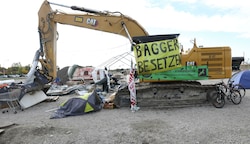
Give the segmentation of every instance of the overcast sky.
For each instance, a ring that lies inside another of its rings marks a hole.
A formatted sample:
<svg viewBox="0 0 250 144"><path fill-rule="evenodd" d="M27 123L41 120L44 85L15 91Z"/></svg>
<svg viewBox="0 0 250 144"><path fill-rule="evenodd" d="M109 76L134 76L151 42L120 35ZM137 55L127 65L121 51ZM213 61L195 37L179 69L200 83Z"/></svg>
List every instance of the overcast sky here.
<svg viewBox="0 0 250 144"><path fill-rule="evenodd" d="M192 48L193 44L189 41L196 38L197 44L205 47L218 46L230 46L232 50L232 57L245 56L245 60L250 63L250 52L249 48L250 36L250 5L248 1L244 0L153 0L128 0L124 1L118 0L51 0L50 2L71 6L73 5L102 11L106 10L111 11L119 11L124 14L129 16L139 22L146 30L151 35L180 33L179 42L183 44L184 49ZM43 0L8 0L1 2L0 9L1 24L0 29L1 40L0 65L4 67L8 67L15 63L20 62L23 66L31 64L36 51L39 47L38 22L38 12ZM57 43L57 65L61 68L75 64L84 66L88 65L97 66L103 63L110 58L130 51L130 45L129 40L121 36L77 27L62 25L58 24L59 39ZM60 8L51 6L52 8L59 9L68 12L75 12L68 9ZM119 64L119 67L123 67L125 64Z"/></svg>

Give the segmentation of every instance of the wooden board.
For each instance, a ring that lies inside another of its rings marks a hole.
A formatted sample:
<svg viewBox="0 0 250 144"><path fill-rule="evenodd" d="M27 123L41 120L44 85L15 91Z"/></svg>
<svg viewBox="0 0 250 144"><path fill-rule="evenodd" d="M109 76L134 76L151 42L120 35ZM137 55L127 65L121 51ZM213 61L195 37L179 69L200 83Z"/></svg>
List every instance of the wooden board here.
<svg viewBox="0 0 250 144"><path fill-rule="evenodd" d="M48 96L46 100L46 102L54 102L58 100L59 98L59 96Z"/></svg>

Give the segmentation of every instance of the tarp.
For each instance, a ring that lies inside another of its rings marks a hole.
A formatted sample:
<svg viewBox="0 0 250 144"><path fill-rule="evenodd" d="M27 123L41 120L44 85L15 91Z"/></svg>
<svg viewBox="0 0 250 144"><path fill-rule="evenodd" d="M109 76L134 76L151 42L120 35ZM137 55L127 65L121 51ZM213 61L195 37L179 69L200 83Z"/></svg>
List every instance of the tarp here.
<svg viewBox="0 0 250 144"><path fill-rule="evenodd" d="M65 102L61 104L60 108L54 112L50 118L53 119L59 118L63 118L68 116L72 116L81 115L92 112L94 112L98 111L102 109L102 103L101 99L94 89L94 91L91 93L87 93L82 96L71 98Z"/></svg>
<svg viewBox="0 0 250 144"><path fill-rule="evenodd" d="M137 45L133 45L133 49L137 66L137 71L140 75L143 74L150 74L155 73L162 72L175 69L181 67L180 55L180 51L178 39L179 34L172 34L170 35L159 35L143 36L133 37L133 41Z"/></svg>
<svg viewBox="0 0 250 144"><path fill-rule="evenodd" d="M241 84L243 88L244 87L246 89L250 89L250 70L242 70L244 71L240 71L234 74L230 79L232 82L233 80L233 84Z"/></svg>

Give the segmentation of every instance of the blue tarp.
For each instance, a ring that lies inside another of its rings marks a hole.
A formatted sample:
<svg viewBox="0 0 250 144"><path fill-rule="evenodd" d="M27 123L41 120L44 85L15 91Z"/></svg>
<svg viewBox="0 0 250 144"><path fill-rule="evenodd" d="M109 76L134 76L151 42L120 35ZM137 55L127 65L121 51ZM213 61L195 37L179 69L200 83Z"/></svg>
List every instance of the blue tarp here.
<svg viewBox="0 0 250 144"><path fill-rule="evenodd" d="M240 71L234 74L230 79L232 82L233 80L233 84L240 84L246 89L250 89L250 70L242 70L244 71Z"/></svg>

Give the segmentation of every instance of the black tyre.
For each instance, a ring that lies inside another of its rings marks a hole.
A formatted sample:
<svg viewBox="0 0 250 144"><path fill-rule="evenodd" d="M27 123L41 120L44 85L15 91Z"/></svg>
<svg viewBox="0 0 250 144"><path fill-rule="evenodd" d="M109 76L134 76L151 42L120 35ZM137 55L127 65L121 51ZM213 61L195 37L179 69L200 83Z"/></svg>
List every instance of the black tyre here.
<svg viewBox="0 0 250 144"><path fill-rule="evenodd" d="M223 95L217 92L213 92L212 94L211 92L211 101L213 106L217 108L223 108L225 104L225 99Z"/></svg>
<svg viewBox="0 0 250 144"><path fill-rule="evenodd" d="M242 99L240 92L237 90L235 92L234 90L231 94L231 101L236 105L240 104Z"/></svg>
<svg viewBox="0 0 250 144"><path fill-rule="evenodd" d="M208 102L212 103L212 98L214 91L216 93L218 91L214 90L209 90L207 93L206 97Z"/></svg>
<svg viewBox="0 0 250 144"><path fill-rule="evenodd" d="M241 85L239 84L235 84L233 87L233 89L239 91L241 95L242 99L244 97L246 92L245 88Z"/></svg>

